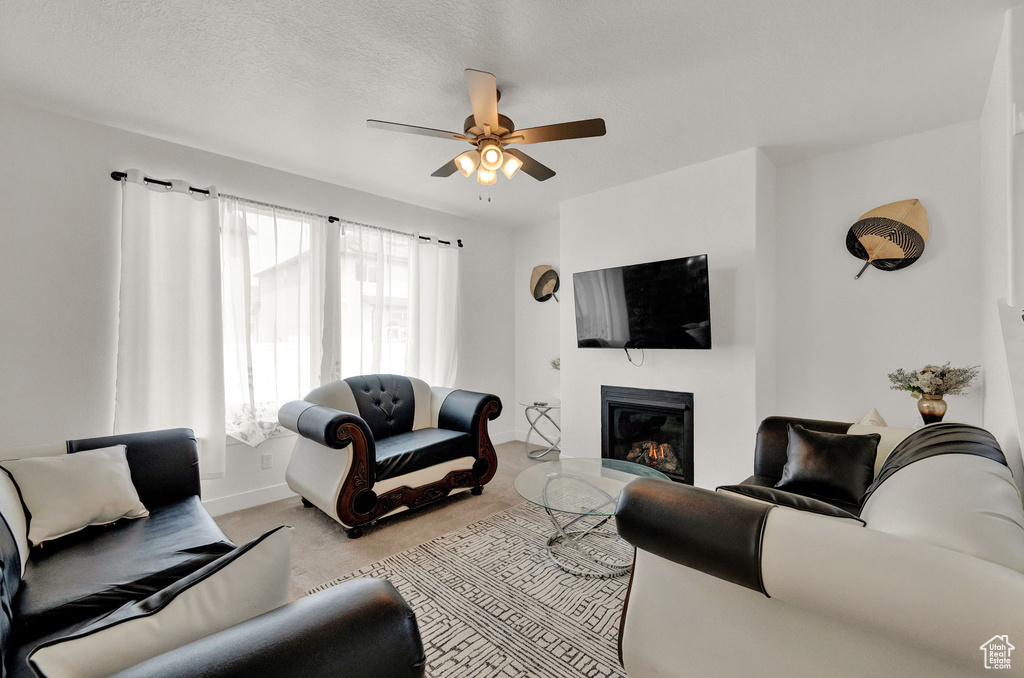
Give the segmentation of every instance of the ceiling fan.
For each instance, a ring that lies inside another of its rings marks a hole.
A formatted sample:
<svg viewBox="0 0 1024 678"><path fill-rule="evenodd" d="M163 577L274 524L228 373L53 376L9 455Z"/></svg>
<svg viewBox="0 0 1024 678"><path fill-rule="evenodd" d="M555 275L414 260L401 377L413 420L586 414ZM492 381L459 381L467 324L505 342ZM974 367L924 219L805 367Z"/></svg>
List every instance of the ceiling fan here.
<svg viewBox="0 0 1024 678"><path fill-rule="evenodd" d="M527 174L542 182L556 175L554 171L517 149L506 147L512 144L529 144L568 139L603 136L606 132L604 119L597 118L516 130L512 120L498 113L497 105L500 98L495 76L490 73L466 68L465 73L473 113L465 121L463 134L436 129L370 119L366 121L368 127L464 141L476 147L459 155L431 174L436 177L448 177L457 171L467 177L477 171L477 182L487 185L496 183L498 168L510 179L521 169Z"/></svg>

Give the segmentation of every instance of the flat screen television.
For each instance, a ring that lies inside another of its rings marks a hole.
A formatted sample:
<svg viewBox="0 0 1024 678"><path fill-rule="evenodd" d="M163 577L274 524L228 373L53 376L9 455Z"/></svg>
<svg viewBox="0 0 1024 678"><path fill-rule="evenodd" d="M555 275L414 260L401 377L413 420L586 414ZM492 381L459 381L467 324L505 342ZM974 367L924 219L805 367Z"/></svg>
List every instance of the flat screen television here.
<svg viewBox="0 0 1024 678"><path fill-rule="evenodd" d="M577 339L579 348L640 348L711 349L709 284L707 254L578 273L573 274Z"/></svg>

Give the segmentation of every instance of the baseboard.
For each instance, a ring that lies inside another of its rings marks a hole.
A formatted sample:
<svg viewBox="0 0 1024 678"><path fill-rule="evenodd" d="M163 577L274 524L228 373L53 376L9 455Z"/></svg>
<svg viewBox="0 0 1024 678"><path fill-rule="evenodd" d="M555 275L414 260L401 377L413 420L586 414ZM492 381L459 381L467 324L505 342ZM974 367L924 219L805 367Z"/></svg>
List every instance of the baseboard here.
<svg viewBox="0 0 1024 678"><path fill-rule="evenodd" d="M225 514L296 496L286 483L281 484L203 501L203 505L211 515L216 516Z"/></svg>
<svg viewBox="0 0 1024 678"><path fill-rule="evenodd" d="M514 431L506 431L508 432L493 433L489 433L492 444L496 445L516 440L515 433Z"/></svg>

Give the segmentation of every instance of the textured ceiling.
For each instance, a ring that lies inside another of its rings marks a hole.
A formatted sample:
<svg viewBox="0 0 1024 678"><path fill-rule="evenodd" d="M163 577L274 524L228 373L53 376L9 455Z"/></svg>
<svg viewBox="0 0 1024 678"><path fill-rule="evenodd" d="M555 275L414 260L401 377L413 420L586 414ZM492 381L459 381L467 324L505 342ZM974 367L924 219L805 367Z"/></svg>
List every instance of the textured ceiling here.
<svg viewBox="0 0 1024 678"><path fill-rule="evenodd" d="M557 218L559 201L757 145L782 162L971 119L980 115L1007 0L794 0L526 1L465 0L343 2L300 0L255 3L249 0L3 0L0 4L0 96L25 103L464 216L516 226ZM502 94L500 108L519 128L598 116L607 119L607 137L535 145L525 150L559 174L544 184L522 175L486 188L458 175L438 180L429 173L469 146L459 142L367 129L364 120L374 118L458 131L470 111L463 76L466 67L495 72Z"/></svg>

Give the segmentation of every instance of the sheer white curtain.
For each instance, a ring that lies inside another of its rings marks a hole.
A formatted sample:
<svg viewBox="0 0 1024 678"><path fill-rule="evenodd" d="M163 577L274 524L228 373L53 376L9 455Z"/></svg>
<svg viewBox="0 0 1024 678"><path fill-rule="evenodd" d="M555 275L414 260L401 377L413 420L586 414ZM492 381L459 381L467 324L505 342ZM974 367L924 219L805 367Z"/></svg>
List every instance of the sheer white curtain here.
<svg viewBox="0 0 1024 678"><path fill-rule="evenodd" d="M222 195L220 205L222 248L222 289L224 316L224 374L228 435L254 446L282 430L277 422L277 410L282 403L299 398L321 383L321 371L328 232L338 230L327 225L325 218L269 206Z"/></svg>
<svg viewBox="0 0 1024 678"><path fill-rule="evenodd" d="M338 356L331 364L334 368L323 373L324 382L361 374L391 373L417 377L435 386L453 386L457 367L458 340L458 249L420 240L417 236L357 224L341 222L338 256L329 256L328 271L335 260L339 263L339 304L326 318L334 334L325 335L325 352Z"/></svg>
<svg viewBox="0 0 1024 678"><path fill-rule="evenodd" d="M382 373L407 374L407 349L409 341L410 253L415 247L414 236L343 222L339 226L339 252L331 261L338 266L339 302L336 313L327 319L334 329L334 343L324 347L336 357L328 381L361 374Z"/></svg>
<svg viewBox="0 0 1024 678"><path fill-rule="evenodd" d="M326 383L358 374L393 373L419 377L433 385L453 386L456 368L458 317L457 305L458 253L453 249L424 244L415 236L348 222L331 224L321 217L222 195L220 214L223 244L224 352L228 434L253 446L282 431L275 416L280 405Z"/></svg>
<svg viewBox="0 0 1024 678"><path fill-rule="evenodd" d="M192 428L197 436L202 477L220 477L224 474L225 418L221 329L220 258L217 192L210 187L210 196L190 192L188 183L173 179L171 188L145 182L143 173L130 169L123 185L117 363L114 426L115 433L178 427Z"/></svg>
<svg viewBox="0 0 1024 678"><path fill-rule="evenodd" d="M422 379L431 385L449 387L454 387L458 364L458 330L459 310L458 299L459 265L459 252L457 248L438 244L421 242L412 248L410 313L407 373Z"/></svg>

